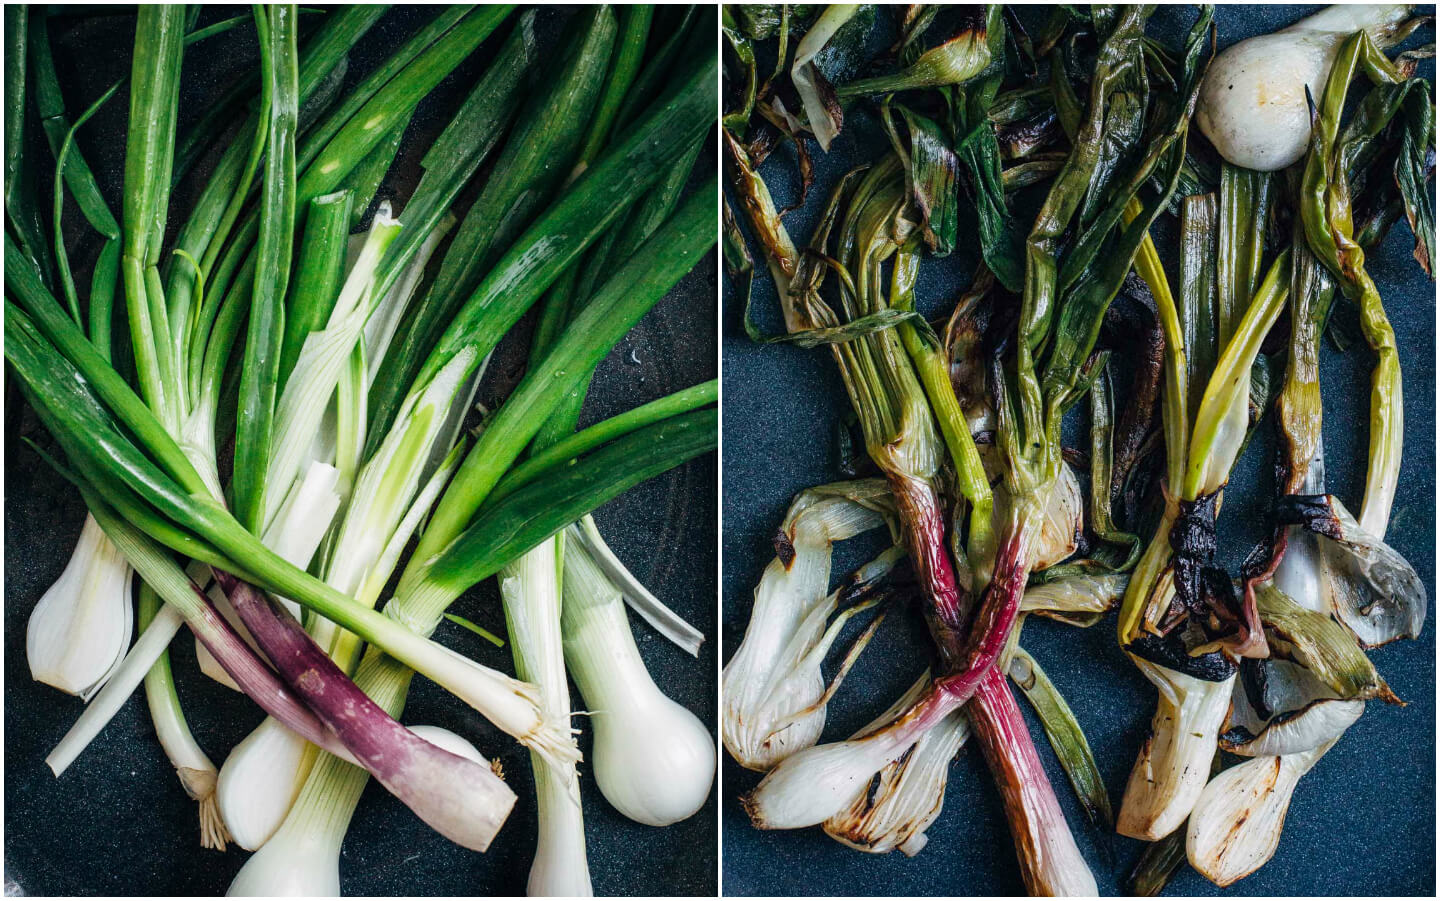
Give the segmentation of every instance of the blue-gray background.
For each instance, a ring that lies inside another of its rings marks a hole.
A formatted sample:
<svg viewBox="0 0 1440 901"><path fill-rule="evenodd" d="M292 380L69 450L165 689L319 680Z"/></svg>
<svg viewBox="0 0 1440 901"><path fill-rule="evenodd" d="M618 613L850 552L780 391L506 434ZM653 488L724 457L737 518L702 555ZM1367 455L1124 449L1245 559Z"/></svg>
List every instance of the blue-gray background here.
<svg viewBox="0 0 1440 901"><path fill-rule="evenodd" d="M1435 629L1428 623L1419 640L1392 644L1372 653L1381 673L1409 706L1402 709L1376 703L1298 785L1278 850L1267 866L1224 892L1184 866L1166 892L1175 895L1435 895ZM840 478L831 444L835 426L850 406L828 352L750 343L741 327L741 300L729 285L723 318L723 656L728 660L744 634L755 584L774 552L769 541L795 492ZM722 769L723 892L727 895L1011 895L1024 893L1001 803L977 748L966 747L952 767L943 812L928 831L929 843L917 857L865 855L830 840L820 829L767 833L751 829L737 799L759 780L726 756ZM1397 335L1403 370L1406 426L1403 464L1388 536L1434 591L1434 366L1435 288L1412 260L1410 232L1402 221L1367 260ZM1087 631L1032 617L1024 641L1066 697L1088 737L1117 809L1136 750L1146 734L1157 693L1116 648L1113 615ZM831 703L823 741L845 738L888 706L924 667L929 642L918 616L891 615ZM1367 436L1370 353L1362 346L1342 356L1327 339L1321 364L1329 487L1354 508L1362 492ZM1260 429L1226 494L1221 550L1232 569L1260 534L1261 512L1271 493L1272 432ZM1119 894L1141 845L1088 827L1038 724L1022 700L1039 752L1102 894ZM785 219L797 245L807 239L837 175L886 151L874 119L847 112L847 125L827 156L815 149L818 178L807 205ZM949 309L975 269L974 252L924 263L916 297L930 316ZM1218 6L1219 47L1290 24L1317 6ZM760 169L781 207L799 196L791 147L778 150ZM1193 7L1167 6L1156 12L1148 32L1176 41L1195 19ZM773 284L757 266L756 305L767 331L780 330ZM864 561L877 546L858 539L839 548L836 577ZM1043 21L1044 9L1027 8L1025 22ZM1434 80L1433 60L1424 62L1420 73ZM1161 247L1173 280L1174 259Z"/></svg>
<svg viewBox="0 0 1440 901"><path fill-rule="evenodd" d="M42 760L79 714L82 702L31 680L25 661L25 625L30 609L63 568L85 516L79 496L18 439L40 429L13 392L7 393L5 497L5 893L64 895L222 895L248 854L235 846L223 854L199 849L196 813L156 741L142 695L132 698L104 733L59 780ZM441 838L373 782L365 791L343 849L340 883L346 895L523 895L535 843L535 806L528 754L478 715L422 678L415 681L403 721L450 727L500 763L520 799L489 851L481 856ZM710 454L632 490L596 513L599 526L623 561L664 600L713 638L717 570L716 455ZM713 251L642 320L601 365L583 415L586 424L715 376L716 259ZM597 895L715 895L717 866L716 795L692 818L664 830L636 824L616 813L600 796L587 764L581 767L590 870ZM130 68L134 9L88 7L83 18L64 16L51 22L57 65L72 117ZM172 649L182 701L197 738L216 763L262 719L258 707L197 673L189 634L184 632ZM508 22L420 106L379 198L408 196L419 176L419 159L505 38ZM641 623L633 627L642 654L659 687L710 724L715 719L716 644L708 641L696 661ZM187 54L181 104L183 127L257 59L253 30L248 25L201 44ZM123 167L126 106L123 91L80 134L82 148L117 210ZM347 83L352 86L438 9L398 5L352 51ZM498 350L478 399L492 409L522 374L528 339L528 321ZM492 579L456 602L456 612L503 636L504 620ZM511 671L510 656L448 621L436 638L485 664ZM537 21L543 64L570 10L551 7ZM98 248L92 238L76 256L78 284L89 285L88 265ZM248 12L247 7L219 7L205 11L201 25ZM173 207L188 210L197 189L187 180ZM715 165L713 153L701 157L698 174ZM71 206L66 225L81 221Z"/></svg>

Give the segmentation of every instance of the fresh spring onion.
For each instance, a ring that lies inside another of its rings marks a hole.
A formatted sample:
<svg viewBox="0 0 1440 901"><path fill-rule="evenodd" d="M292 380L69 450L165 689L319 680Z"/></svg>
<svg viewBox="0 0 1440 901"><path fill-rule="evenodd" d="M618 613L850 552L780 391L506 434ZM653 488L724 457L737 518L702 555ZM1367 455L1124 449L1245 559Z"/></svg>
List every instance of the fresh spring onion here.
<svg viewBox="0 0 1440 901"><path fill-rule="evenodd" d="M93 517L87 516L75 549L62 574L35 605L26 627L26 656L33 679L88 700L108 681L125 655L134 627L131 572L121 553L110 543Z"/></svg>
<svg viewBox="0 0 1440 901"><path fill-rule="evenodd" d="M144 678L160 741L201 811L203 844L260 848L234 883L238 892L337 891L339 846L359 787L372 774L436 830L470 849L486 849L517 799L486 761L459 737L395 722L412 672L427 673L532 749L542 801L558 840L541 839L531 892L588 893L562 635L578 641L576 681L598 699L596 756L602 791L629 816L661 826L693 814L708 798L715 766L709 732L647 680L620 597L693 653L702 636L639 584L600 537L588 512L618 493L714 447L716 384L700 385L568 436L596 364L711 247L714 186L682 199L714 103L714 60L700 15L686 15L673 36L657 30L649 7L624 14L626 51L614 53L616 14L604 6L573 17L562 65L539 73L533 12L510 18L511 7L449 8L419 29L356 87L339 96L348 50L377 20L380 9L337 9L302 43L295 6L254 10L260 77L239 79L220 106L249 110L187 217L170 194L209 136L175 134L183 48L243 20L193 31L196 10L141 6L131 76L123 216L116 223L74 141L75 130L120 89L114 86L70 126L55 83L44 19L7 14L7 114L7 138L24 132L25 39L35 46L36 98L57 153L57 210L67 188L106 244L88 300L74 286L56 216L62 306L44 241L30 241L33 205L19 189L26 160L7 154L6 354L24 394L68 458L61 471L80 487L94 518L83 548L115 546L113 574L142 574L142 636L127 655L130 623L93 632L118 646L90 649L68 624L52 646L112 673L80 674L96 701L49 759L58 774L76 758ZM197 635L206 665L271 714L217 772L186 728L165 649L183 622ZM379 189L418 103L508 18L510 36L422 161L423 176L396 219L385 202L353 249L345 234ZM462 426L491 350L561 272L573 266L587 278L549 346L537 347L529 376L472 448ZM504 587L520 681L470 661L425 638L461 591L505 569ZM662 724L657 758L627 770L623 737ZM505 144L468 214L451 208L493 149ZM110 334L108 292L123 285L129 334ZM412 577L382 614L374 610L397 567ZM597 612L564 627L562 590ZM559 428L518 467L520 453L550 415ZM575 579L563 581L565 545L579 554ZM173 256L164 236L169 218L181 222ZM111 363L134 364L136 392ZM610 225L604 251L581 258ZM645 44L668 48L642 67ZM627 647L633 677L616 681ZM407 542L418 533L422 545L406 565ZM488 258L466 260L479 237ZM34 625L59 622L45 607Z"/></svg>

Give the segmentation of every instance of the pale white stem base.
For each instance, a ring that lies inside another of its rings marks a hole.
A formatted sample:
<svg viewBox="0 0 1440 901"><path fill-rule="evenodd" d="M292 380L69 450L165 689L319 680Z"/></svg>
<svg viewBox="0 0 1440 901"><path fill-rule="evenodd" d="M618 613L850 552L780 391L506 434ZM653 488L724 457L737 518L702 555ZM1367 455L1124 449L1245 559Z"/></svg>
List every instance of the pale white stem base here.
<svg viewBox="0 0 1440 901"><path fill-rule="evenodd" d="M1221 887L1228 886L1258 869L1270 860L1277 848L1290 802L1298 782L1334 744L1334 740L1316 748L1295 754L1251 758L1218 774L1205 788L1190 815L1186 841L1187 856L1192 866L1205 877Z"/></svg>
<svg viewBox="0 0 1440 901"><path fill-rule="evenodd" d="M570 720L570 702L561 635L561 575L565 539L562 534L545 540L500 571L500 587L518 677L537 686L545 718L559 722ZM579 800L578 774L573 761L555 769L534 752L530 756L536 787L538 810L538 840L527 884L527 894L533 897L593 895L586 854L584 826Z"/></svg>
<svg viewBox="0 0 1440 901"><path fill-rule="evenodd" d="M166 649L184 622L183 618L172 606L164 605L101 690L95 695L71 728L45 759L57 778L99 734L137 689L155 662Z"/></svg>
<svg viewBox="0 0 1440 901"><path fill-rule="evenodd" d="M66 569L35 605L27 623L26 656L33 679L88 700L103 687L124 658L133 633L132 571L124 557L107 537L93 517L88 515Z"/></svg>
<svg viewBox="0 0 1440 901"><path fill-rule="evenodd" d="M220 770L217 788L219 810L227 828L236 843L250 851L260 848L277 830L297 797L314 756L307 742L272 717L268 717L230 752Z"/></svg>
<svg viewBox="0 0 1440 901"><path fill-rule="evenodd" d="M603 796L621 813L642 825L666 826L695 814L708 798L716 769L715 739L692 713L669 698L653 683L636 646L619 590L575 542L565 542L563 626L565 660L590 712L594 735L592 763Z"/></svg>
<svg viewBox="0 0 1440 901"><path fill-rule="evenodd" d="M1121 835L1148 841L1158 841L1183 825L1204 788L1216 749L1217 736L1228 713L1235 676L1218 683L1194 678L1132 655L1132 659L1150 681L1158 687L1160 695L1149 738L1143 744L1130 775L1115 828Z"/></svg>

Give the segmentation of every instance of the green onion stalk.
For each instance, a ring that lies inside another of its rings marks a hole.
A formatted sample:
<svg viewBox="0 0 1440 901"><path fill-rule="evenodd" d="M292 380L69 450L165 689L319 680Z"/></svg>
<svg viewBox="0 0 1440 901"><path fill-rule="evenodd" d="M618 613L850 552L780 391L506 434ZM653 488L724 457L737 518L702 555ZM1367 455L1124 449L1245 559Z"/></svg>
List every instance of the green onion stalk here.
<svg viewBox="0 0 1440 901"><path fill-rule="evenodd" d="M639 652L627 658L621 649L634 643L628 629L608 628L626 623L622 606L618 620L604 615L621 592L609 585L613 572L664 626L677 626L669 634L688 637L695 632L638 584L608 548L588 515L582 530L575 527L545 540L501 573L502 594L516 667L538 685L553 715L568 720L567 648L595 727L592 761L602 793L624 814L653 825L665 825L691 815L707 797L713 773L712 741L697 720L690 729L661 728L664 716L650 716L648 758L639 760L630 743L615 735L634 726L614 728L644 695L663 698L652 710L665 710L688 727L693 716L662 697L640 664L623 690L601 697L607 683L621 679L622 661L634 664ZM554 349L568 323L593 300L591 292L616 261L627 259L673 211L702 144L698 141L668 164L666 174L629 210L617 228L597 241L582 263L572 264L548 290L532 341L532 358L541 359ZM565 778L532 754L532 767L537 788L539 838L527 888L531 895L591 894L577 778L573 765ZM636 6L625 13L604 78L588 77L599 100L577 99L576 106L597 111L590 119L573 112L560 120L574 122L574 131L564 137L567 154L579 138L579 156L571 170L571 180L586 172L616 132L631 123L621 118L621 104L634 84L643 85L656 66L669 64L662 54L642 71L640 64L653 9ZM566 393L531 442L531 457L552 450L573 431L591 377L587 371L580 383ZM697 758L692 748L671 749L677 738L697 735L702 758L708 753L701 790L675 786L679 776L665 765ZM562 637L562 592L571 596L570 607L596 610L595 616L571 616L581 636ZM551 168L555 152L540 156ZM598 649L602 663L590 663ZM613 565L605 572L595 560Z"/></svg>
<svg viewBox="0 0 1440 901"><path fill-rule="evenodd" d="M53 225L59 282L70 313L104 358L109 359L112 349L111 323L113 295L121 263L121 231L75 141L75 133L130 80L116 81L72 125L67 119L50 48L44 15L30 18L30 45L37 110L56 160ZM223 845L224 827L218 823L210 790L215 780L213 768L185 729L176 729L165 717L183 719L171 691L169 703L152 705L158 733L172 737L163 743L187 790L201 804L202 842ZM82 318L63 237L62 217L64 189L69 189L86 220L105 240L95 267L86 318ZM114 559L114 576L123 580L127 590L110 594L125 604L125 628L107 629L112 638L123 636L121 655L129 635L129 566L90 516L67 574L79 568L87 572L84 582L92 586L104 583L104 574L93 564ZM92 704L51 756L59 761L80 751L114 713L113 704ZM138 674L165 645L158 639L174 635L174 628L167 623L139 653L126 654L123 661L113 654L86 652L90 665L115 660L111 673ZM100 617L89 614L72 622L57 639L76 649L88 644L87 625ZM131 96L133 104L155 103L159 115L168 116L173 99L164 88L141 97L145 84ZM182 43L188 46L249 19L239 16L184 35ZM37 624L48 634L59 599L52 589L36 608ZM174 27L171 21L146 19L138 29L139 43L171 38L154 30ZM134 681L126 679L123 693L110 693L122 699L135 689ZM160 662L151 678L168 681L168 670L162 672ZM104 690L109 684L95 681L87 691ZM82 610L91 609L82 594L75 597ZM166 66L174 62L171 50L165 49ZM201 454L195 460L202 463L212 455ZM157 71L162 80L171 76ZM23 62L23 52L14 58Z"/></svg>
<svg viewBox="0 0 1440 901"><path fill-rule="evenodd" d="M163 652L145 676L145 692L158 737L168 757L176 766L178 776L187 794L200 805L201 847L223 851L230 839L214 798L218 773L216 767L204 753L191 733L181 708L167 652ZM148 629L161 609L163 602L149 585L142 584L139 595L139 624L142 631Z"/></svg>
<svg viewBox="0 0 1440 901"><path fill-rule="evenodd" d="M182 233L177 255L186 265L172 271L172 297L180 310L193 299L191 332L203 333L213 326L211 350L194 354L190 385L201 390L198 402L182 429L183 445L201 473L214 474L214 436L217 401L231 343L243 315L244 293L232 292L217 316L216 304L204 305L205 272L215 262L225 233L239 213L258 162L267 158L282 166L268 181L283 190L295 177L288 169L291 124L290 95L296 92L302 101L314 92L354 39L372 24L376 14L358 9L335 14L308 43L298 65L298 87L281 83L280 131L254 117L228 152ZM266 356L281 352L283 370L275 372L271 362L258 361L261 381L270 384L272 375L287 377L297 362L307 331L321 327L338 294L350 303L342 307L343 321L315 341L318 353L329 358L322 373L315 372L316 359L310 358L305 377L291 382L296 389L278 397L274 438L280 452L270 456L267 468L273 472L263 483L274 487L267 493L264 535L268 544L282 510L319 517L319 509L291 510L294 501L305 496L297 479L293 491L285 472L273 473L277 467L293 471L311 444L315 416L322 412L335 381L334 370L355 330L364 323L387 286L395 281L417 250L417 241L400 241L381 265L386 242L394 238L395 226L375 230L380 241L361 261L360 271L342 292L334 282L344 258L344 235L350 203L349 190L313 197L316 219L308 224L291 309L287 310L285 341L268 349ZM450 30L462 21L463 9L459 15L448 12L418 33L375 77L366 80L335 114L321 124L301 149L301 155L320 159L322 174L333 178L353 169L372 141L373 125L348 126L345 118L365 112L378 94L402 110L418 101L421 95L504 18L504 9L465 20L466 28ZM476 150L457 153L439 145L433 151L446 154L430 174L447 182L442 190L425 191L426 182L416 192L417 233L424 233L463 183L467 164L471 172L485 152L483 142L471 142ZM274 50L291 53L285 33L268 27L268 18L259 31L267 42L266 71L287 72L295 68L293 59L277 58ZM506 102L493 100L487 95L483 105L492 115L491 131L505 119ZM285 287L267 279L262 286L261 302L273 308ZM517 32L522 57L533 54L528 20ZM498 81L514 83L523 74L524 66L502 67ZM265 156L260 140L277 137L277 152ZM278 114L273 102L262 102L260 110L270 116ZM273 101L277 86L272 79L261 85ZM279 210L289 209L290 201L283 192L277 201ZM507 46L507 62L514 62L515 38ZM343 453L337 461L348 473L354 470ZM244 168L233 171L228 161L248 160ZM201 648L202 666L214 660ZM479 127L466 135L467 141L486 130ZM290 268L277 263L271 268L284 274ZM277 216L262 216L268 228ZM192 345L203 350L205 342L192 339ZM280 330L266 329L266 341ZM210 478L211 490L218 493L217 481ZM497 92L503 97L515 95L513 90ZM494 76L484 87L496 88ZM344 490L348 493L351 479L345 478ZM177 357L185 350L177 344ZM253 793L241 793L250 801Z"/></svg>
<svg viewBox="0 0 1440 901"><path fill-rule="evenodd" d="M563 559L564 616L552 620L564 642L564 665L569 667L592 715L594 733L591 760L602 795L626 817L649 826L667 826L696 814L709 795L715 772L714 742L708 729L689 711L672 701L653 682L642 661L625 613L624 600L668 638L695 655L703 636L645 589L607 546L592 517L587 515L553 540ZM644 238L675 204L695 158L694 148L680 157L672 172L634 211L612 255L629 254L631 244ZM562 438L557 423L573 429L590 374L564 397L531 444L532 461L574 452L562 449L590 429ZM714 380L621 415L637 420L695 408L718 399ZM648 740L638 749L632 738L643 731ZM506 488L504 480L495 489L497 495ZM593 294L586 306L601 298Z"/></svg>
<svg viewBox="0 0 1440 901"><path fill-rule="evenodd" d="M1365 268L1363 249L1354 241L1347 167L1354 145L1337 141L1345 97L1358 69L1377 84L1404 81L1402 71L1388 61L1363 30L1348 38L1340 47L1318 110L1314 110L1311 143L1303 175L1300 209L1306 240L1316 258L1331 272L1345 295L1359 306L1362 332L1378 359L1372 373L1370 444L1365 493L1358 522L1364 530L1378 536L1384 533L1396 490L1403 439L1403 409L1400 366L1394 333L1385 314L1379 292Z"/></svg>
<svg viewBox="0 0 1440 901"><path fill-rule="evenodd" d="M705 142L696 141L671 163L657 184L629 211L622 226L600 240L587 257L582 270L571 267L577 278L566 291L549 294L541 323L574 319L589 301L604 272L631 255L672 214L690 180L694 164ZM588 556L622 593L633 609L670 640L692 655L697 654L703 635L654 596L628 571L606 544L592 518L586 516L575 533L582 537L575 550ZM532 440L531 455L557 454L566 442L572 440L591 378L589 374L570 392ZM662 402L678 405L704 403L714 395L714 382L697 386ZM543 329L537 329L535 347L542 347ZM564 287L563 277L556 287Z"/></svg>

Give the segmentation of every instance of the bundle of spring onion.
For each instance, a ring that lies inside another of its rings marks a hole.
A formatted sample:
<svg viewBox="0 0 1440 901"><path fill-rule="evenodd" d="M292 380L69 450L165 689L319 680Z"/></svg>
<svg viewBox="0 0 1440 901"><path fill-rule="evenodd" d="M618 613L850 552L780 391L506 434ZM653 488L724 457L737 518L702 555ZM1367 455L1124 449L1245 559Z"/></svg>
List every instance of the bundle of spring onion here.
<svg viewBox="0 0 1440 901"><path fill-rule="evenodd" d="M742 799L757 829L815 827L862 852L919 854L942 811L950 760L973 735L999 790L1025 888L1032 894L1095 894L1098 889L1011 690L1025 694L1103 849L1111 831L1149 841L1131 889L1156 892L1183 858L1222 886L1259 867L1275 849L1291 788L1373 699L1399 701L1362 649L1421 633L1426 591L1412 566L1383 540L1401 460L1400 350L1363 257L1404 213L1426 273L1433 250L1433 105L1429 83L1412 76L1421 50L1385 57L1423 21L1402 8L1325 12L1287 32L1319 69L1308 152L1285 173L1242 168L1230 148L1284 140L1233 105L1253 101L1215 86L1253 77L1256 67L1214 55L1218 16L1212 8L1022 7L725 6L725 262L750 341L796 345L769 355L827 353L852 417L836 426L844 480L799 492L785 517L722 681L722 741L739 765L765 774ZM1158 708L1141 747L1103 750L1136 759L1117 814L1080 722L1019 635L1029 612L1081 627L1093 625L1118 608L1119 649L1159 690ZM1338 295L1353 301L1375 361L1365 499L1356 518L1324 486L1318 366L1322 333L1339 334ZM910 602L919 606L931 645L918 653L884 655L908 691L849 704L844 683ZM1269 535L1236 568L1221 552L1221 499L1264 518ZM1226 498L1223 491L1243 451L1263 459L1278 432L1279 493ZM830 576L833 544L886 525L890 546L836 589ZM778 316L751 309L757 254L774 282ZM960 298L925 295L962 265L976 268ZM827 735L827 713L842 705L841 717L868 724L851 735ZM1345 94L1363 73L1374 86L1345 122ZM1205 784L1220 750L1251 758ZM1293 81L1313 77L1296 62L1282 74ZM1287 97L1291 87L1272 81L1256 89ZM774 178L794 205L777 209Z"/></svg>
<svg viewBox="0 0 1440 901"><path fill-rule="evenodd" d="M44 6L6 8L5 352L10 379L46 432L33 446L83 496L89 515L70 564L29 615L26 650L33 678L89 701L45 762L60 777L143 683L156 736L199 812L203 846L255 850L229 888L233 894L338 894L341 844L369 776L453 843L484 852L520 801L495 763L454 732L399 723L413 674L420 673L528 750L539 814L529 893L590 895L579 769L591 765L607 803L633 821L660 827L691 817L709 797L715 761L710 731L656 687L637 648L624 604L693 656L704 636L642 586L605 542L590 511L716 446L716 382L701 383L576 430L592 376L634 325L711 252L717 211L715 180L693 172L710 133L717 84L712 22L704 9L590 6L560 16L505 6L449 6L387 20L385 7L260 6L225 19L198 6L139 6L130 72L70 119L51 44L58 27ZM172 666L167 650L182 625L194 633L201 670L248 696L268 717L215 764L191 734L176 685L195 675ZM466 657L430 638L462 594L497 576L515 675ZM259 58L195 119L182 77L195 54L222 40ZM105 185L84 159L86 120L129 97L122 184ZM405 195L382 187L423 104L448 106L421 149L419 181ZM527 341L517 325L534 306L527 360L482 418L473 415L492 352ZM352 51L366 39L419 20L363 77L346 76ZM595 736L583 764L568 677L572 676ZM78 261L98 252L87 284Z"/></svg>

